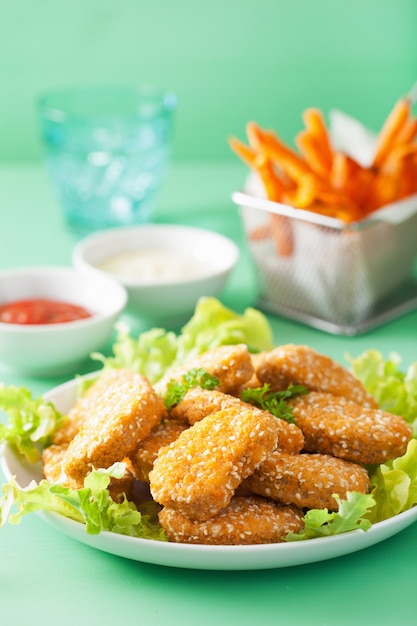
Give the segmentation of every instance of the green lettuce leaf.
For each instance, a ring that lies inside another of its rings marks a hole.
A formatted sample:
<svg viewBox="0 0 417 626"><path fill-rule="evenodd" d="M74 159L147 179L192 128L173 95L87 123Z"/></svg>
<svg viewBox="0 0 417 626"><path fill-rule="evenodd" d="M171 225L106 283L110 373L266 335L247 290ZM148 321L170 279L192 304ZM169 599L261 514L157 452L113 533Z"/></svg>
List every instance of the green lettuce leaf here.
<svg viewBox="0 0 417 626"><path fill-rule="evenodd" d="M148 504L144 513L139 510L134 503L129 501L125 498L123 502L117 503L112 500L107 489L111 477L120 478L124 475L125 467L124 463L116 463L108 469L100 469L92 471L85 479L83 488L75 490L42 480L38 485L34 480L25 490L20 488L13 477L2 488L3 496L0 500L0 527L8 521L12 524L19 524L24 515L33 512L42 510L56 513L85 524L87 534L97 534L104 530L131 536L163 541L167 541L166 535L157 522L157 510L150 509ZM13 512L15 506L17 511Z"/></svg>
<svg viewBox="0 0 417 626"><path fill-rule="evenodd" d="M303 530L299 534L289 533L285 538L286 541L297 541L329 536L343 533L358 529L365 531L369 530L372 524L366 516L371 508L375 506L374 498L369 494L364 494L357 492L348 492L346 500L342 500L337 494L333 495L338 504L338 512L330 512L326 509L312 509L307 512L303 519L305 525Z"/></svg>
<svg viewBox="0 0 417 626"><path fill-rule="evenodd" d="M356 358L351 358L348 354L346 357L350 364L353 373L363 384L368 392L375 398L382 409L401 416L413 426L413 436L417 436L417 362L411 364L405 373L400 369L401 359L397 353L391 353L388 359L384 359L383 355L375 350L368 350Z"/></svg>
<svg viewBox="0 0 417 626"><path fill-rule="evenodd" d="M241 315L222 305L220 301L215 298L203 297L198 302L193 316L183 328L178 338L178 349L176 359L176 364L181 364L185 359L221 345L244 343L253 351L269 350L273 348L273 336L271 327L266 317L258 310L249 307Z"/></svg>
<svg viewBox="0 0 417 626"><path fill-rule="evenodd" d="M216 298L203 297L198 302L193 316L179 334L159 328L154 328L140 334L138 338L131 337L126 326L118 326L119 333L113 346L113 356L105 357L99 353L93 353L92 358L101 361L105 367L133 369L146 376L153 383L160 379L169 368L182 363L185 359L221 345L243 343L247 344L252 351L272 349L273 345L272 329L266 317L259 311L249 308L241 315L227 308Z"/></svg>
<svg viewBox="0 0 417 626"><path fill-rule="evenodd" d="M148 331L141 333L137 339L130 335L130 330L124 323L117 326L118 334L112 347L113 355L109 357L105 357L99 353L93 353L91 357L102 362L105 368L126 368L139 372L145 376L153 383L160 379L174 361L177 353L177 338L174 332L158 328L153 328Z"/></svg>
<svg viewBox="0 0 417 626"><path fill-rule="evenodd" d="M41 398L33 398L30 391L26 388L11 386L0 386L0 409L8 415L8 422L0 425L0 442L7 442L12 446L31 463L37 462L40 457L40 450L50 442L51 435L61 424L65 418L50 402L46 402Z"/></svg>
<svg viewBox="0 0 417 626"><path fill-rule="evenodd" d="M409 443L405 454L385 464L377 466L371 476L371 492L376 502L376 506L371 512L368 517L373 522L378 522L391 517L411 508L417 504L417 439L412 439Z"/></svg>

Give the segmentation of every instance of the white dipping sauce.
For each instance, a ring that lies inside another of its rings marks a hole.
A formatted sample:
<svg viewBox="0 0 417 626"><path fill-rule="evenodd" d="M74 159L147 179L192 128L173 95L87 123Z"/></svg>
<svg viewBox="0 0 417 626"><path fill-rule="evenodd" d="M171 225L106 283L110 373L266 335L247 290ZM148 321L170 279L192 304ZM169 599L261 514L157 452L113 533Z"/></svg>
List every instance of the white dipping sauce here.
<svg viewBox="0 0 417 626"><path fill-rule="evenodd" d="M208 273L210 269L209 264L203 263L193 258L177 253L156 249L150 249L141 251L132 251L118 254L110 257L96 266L101 269L114 274L123 279L139 281L144 283L165 282L174 282L179 280L196 278Z"/></svg>

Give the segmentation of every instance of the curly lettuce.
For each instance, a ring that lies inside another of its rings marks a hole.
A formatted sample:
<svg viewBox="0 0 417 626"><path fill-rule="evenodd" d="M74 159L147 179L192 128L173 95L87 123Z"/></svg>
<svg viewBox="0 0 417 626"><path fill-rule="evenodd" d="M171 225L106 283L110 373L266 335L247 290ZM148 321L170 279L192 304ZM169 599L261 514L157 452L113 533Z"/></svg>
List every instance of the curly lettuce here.
<svg viewBox="0 0 417 626"><path fill-rule="evenodd" d="M50 442L51 435L61 424L65 418L55 407L52 403L44 401L42 397L33 399L31 392L26 388L0 385L0 410L4 411L8 417L7 425L0 423L0 442L7 442L31 463L37 462L40 457L40 450Z"/></svg>
<svg viewBox="0 0 417 626"><path fill-rule="evenodd" d="M20 488L13 477L2 488L3 496L0 500L0 527L7 522L18 525L25 514L42 510L59 514L86 525L86 532L90 534L97 534L104 530L135 537L166 541L166 535L157 522L157 511L151 511L148 507L145 513L141 513L134 503L125 499L120 503L113 501L107 488L112 478L122 478L125 472L125 463L116 463L109 468L94 470L85 478L83 488L75 490L43 480L39 484L34 481L24 489Z"/></svg>
<svg viewBox="0 0 417 626"><path fill-rule="evenodd" d="M411 508L417 504L417 439L412 439L408 445L406 453L402 456L384 464L377 466L371 475L371 493L374 498L376 505L369 516L369 519L374 523L390 518Z"/></svg>
<svg viewBox="0 0 417 626"><path fill-rule="evenodd" d="M363 384L368 392L377 400L379 406L384 410L401 416L413 427L413 436L417 437L417 362L412 363L405 372L400 369L401 357L396 353L391 353L388 359L384 359L383 355L377 350L367 350L355 359L347 355L346 357L353 373Z"/></svg>
<svg viewBox="0 0 417 626"><path fill-rule="evenodd" d="M375 505L375 501L372 495L355 492L348 492L345 500L343 500L336 494L333 495L338 504L338 512L329 512L328 509L312 509L308 511L303 518L304 524L303 530L299 533L289 533L285 538L286 541L296 541L330 536L360 529L366 532L371 528L372 524L366 516Z"/></svg>
<svg viewBox="0 0 417 626"><path fill-rule="evenodd" d="M102 362L105 367L132 369L146 376L153 383L160 379L168 369L184 362L187 358L198 355L207 350L222 345L244 343L254 352L273 348L273 336L271 327L266 317L258 310L251 308L246 309L243 314L239 314L226 307L217 298L203 297L197 303L194 314L178 335L173 332L160 328L155 328L140 334L137 339L132 337L127 326L119 325L119 332L113 347L113 356L105 357L99 353L94 353L91 357Z"/></svg>
<svg viewBox="0 0 417 626"><path fill-rule="evenodd" d="M273 335L271 326L265 315L255 308L247 308L241 315L223 305L215 298L203 297L198 302L194 314L187 324L183 327L178 339L178 347L175 364L180 364L188 357L200 354L205 351L222 345L245 343L251 352L258 352L264 350L269 350L273 348Z"/></svg>

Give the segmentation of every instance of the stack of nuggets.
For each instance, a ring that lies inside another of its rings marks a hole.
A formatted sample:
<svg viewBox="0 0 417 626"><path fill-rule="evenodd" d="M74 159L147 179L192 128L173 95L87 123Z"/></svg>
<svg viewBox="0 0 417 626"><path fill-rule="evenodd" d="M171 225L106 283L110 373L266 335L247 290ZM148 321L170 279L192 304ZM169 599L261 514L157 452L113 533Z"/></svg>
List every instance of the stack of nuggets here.
<svg viewBox="0 0 417 626"><path fill-rule="evenodd" d="M403 418L379 411L375 401L349 372L337 363L307 347L290 344L253 356L243 344L214 349L188 362L183 368L173 371L153 387L143 377L128 370L105 371L71 411L72 420L56 433L53 445L44 451L44 474L54 482L78 485L92 467L108 467L116 461L126 461L126 478L112 486L115 497L123 492L131 498L128 483L134 479L148 483L153 498L162 507L158 518L170 541L209 544L243 544L280 542L289 534L302 531L305 510L312 508L338 509L335 493L343 500L349 491L369 492L369 476L363 464L380 463L404 454L412 430ZM289 384L303 385L309 389L309 394L291 400L295 424L291 424L245 402L238 397L242 389L267 383L274 389L286 389ZM168 413L162 399L171 378L180 378L192 368L202 368L219 379L218 389L210 391L193 387Z"/></svg>

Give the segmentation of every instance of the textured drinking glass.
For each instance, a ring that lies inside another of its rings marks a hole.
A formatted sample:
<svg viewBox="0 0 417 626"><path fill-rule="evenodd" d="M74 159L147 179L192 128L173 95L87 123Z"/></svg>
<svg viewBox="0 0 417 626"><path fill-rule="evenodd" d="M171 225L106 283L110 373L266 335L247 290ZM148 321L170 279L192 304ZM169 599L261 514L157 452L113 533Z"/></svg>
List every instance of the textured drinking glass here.
<svg viewBox="0 0 417 626"><path fill-rule="evenodd" d="M81 235L99 229L145 223L152 220L156 196L164 177L171 147L173 113L176 107L176 98L173 93L161 91L150 85L135 87L99 87L69 88L44 94L38 102L42 137L45 147L47 168L65 214L66 221L72 230Z"/></svg>

